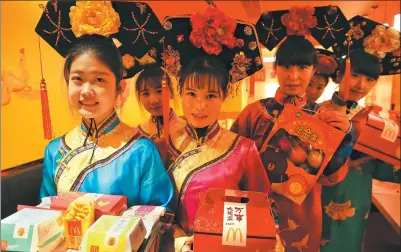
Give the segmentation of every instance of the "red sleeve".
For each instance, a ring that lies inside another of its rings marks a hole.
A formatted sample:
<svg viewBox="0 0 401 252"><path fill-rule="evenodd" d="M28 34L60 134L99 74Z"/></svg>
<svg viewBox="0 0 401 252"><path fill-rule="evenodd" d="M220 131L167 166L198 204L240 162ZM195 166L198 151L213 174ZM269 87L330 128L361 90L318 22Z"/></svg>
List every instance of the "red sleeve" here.
<svg viewBox="0 0 401 252"><path fill-rule="evenodd" d="M240 135L244 137L251 138L252 138L252 129L253 125L251 123L251 115L253 104L249 104L243 109L237 118L232 125L230 129L231 131Z"/></svg>
<svg viewBox="0 0 401 252"><path fill-rule="evenodd" d="M242 179L242 183L243 189L249 191L253 191L264 192L268 194L271 191L270 184L267 174L265 171L263 164L260 158L259 153L254 142L249 139L242 139L247 141L249 146L247 155L245 155L243 159L244 171L244 175Z"/></svg>

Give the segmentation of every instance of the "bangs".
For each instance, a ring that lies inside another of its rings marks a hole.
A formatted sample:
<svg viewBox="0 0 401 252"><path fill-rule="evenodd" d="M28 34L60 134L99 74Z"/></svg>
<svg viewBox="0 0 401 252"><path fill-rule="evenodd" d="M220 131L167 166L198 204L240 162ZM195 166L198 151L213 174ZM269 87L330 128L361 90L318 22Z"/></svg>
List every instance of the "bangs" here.
<svg viewBox="0 0 401 252"><path fill-rule="evenodd" d="M363 50L356 50L358 51L353 51L350 53L351 65L351 71L354 73L364 75L373 79L377 80L379 77L381 73L381 66L379 60L374 56L368 53ZM342 77L345 71L345 59L343 59L340 64L340 73Z"/></svg>
<svg viewBox="0 0 401 252"><path fill-rule="evenodd" d="M196 72L191 74L187 75L184 81L184 87L181 87L181 91L183 91L183 88L196 89L207 89L208 91L209 92L214 93L218 93L221 98L225 97L224 96L224 91L223 87L220 86L221 80L218 80L218 77L207 73L198 73Z"/></svg>
<svg viewBox="0 0 401 252"><path fill-rule="evenodd" d="M352 62L351 64L351 68L354 73L364 75L371 78L376 80L379 78L380 74L380 65L368 64L359 64L354 67L352 66Z"/></svg>
<svg viewBox="0 0 401 252"><path fill-rule="evenodd" d="M286 66L300 65L315 66L317 63L317 53L311 42L306 39L305 37L301 36L288 36L286 40L281 44L277 50L275 57L275 66L283 66L288 65Z"/></svg>
<svg viewBox="0 0 401 252"><path fill-rule="evenodd" d="M314 54L307 51L303 51L297 48L298 49L294 48L292 49L279 51L276 55L276 65L281 66L285 66L285 65L289 66L296 65L309 65L307 66L315 65L316 60L315 59Z"/></svg>
<svg viewBox="0 0 401 252"><path fill-rule="evenodd" d="M136 89L138 93L144 90L149 88L158 89L162 87L161 82L162 78L158 76L147 76L145 77L140 79L136 84Z"/></svg>
<svg viewBox="0 0 401 252"><path fill-rule="evenodd" d="M351 55L351 70L355 73L367 76L374 79L378 79L380 75L381 71L381 67L380 63L376 57L370 54L360 51L357 52Z"/></svg>

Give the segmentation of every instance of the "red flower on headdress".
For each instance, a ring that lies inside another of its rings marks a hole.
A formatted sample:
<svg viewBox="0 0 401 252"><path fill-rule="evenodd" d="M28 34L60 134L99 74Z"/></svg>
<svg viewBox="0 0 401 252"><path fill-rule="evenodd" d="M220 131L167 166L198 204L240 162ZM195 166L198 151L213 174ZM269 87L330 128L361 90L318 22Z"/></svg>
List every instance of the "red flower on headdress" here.
<svg viewBox="0 0 401 252"><path fill-rule="evenodd" d="M222 45L232 48L236 46L237 41L234 36L234 32L237 24L235 19L233 19L227 16L221 11L215 8L208 8L203 14L198 12L193 14L190 19L192 26L192 30L190 36L190 40L195 47L200 48L202 47L205 52L209 54L213 54L218 55L222 50Z"/></svg>
<svg viewBox="0 0 401 252"><path fill-rule="evenodd" d="M336 69L337 69L338 65L336 61L333 57L323 54L318 54L318 63L316 67L316 72L319 73L326 75L330 75L333 74Z"/></svg>
<svg viewBox="0 0 401 252"><path fill-rule="evenodd" d="M310 28L316 27L317 23L317 18L314 16L315 8L310 6L301 7L297 7L299 6L289 9L289 13L285 14L281 17L282 24L287 27L286 31L288 35L305 35L310 33Z"/></svg>

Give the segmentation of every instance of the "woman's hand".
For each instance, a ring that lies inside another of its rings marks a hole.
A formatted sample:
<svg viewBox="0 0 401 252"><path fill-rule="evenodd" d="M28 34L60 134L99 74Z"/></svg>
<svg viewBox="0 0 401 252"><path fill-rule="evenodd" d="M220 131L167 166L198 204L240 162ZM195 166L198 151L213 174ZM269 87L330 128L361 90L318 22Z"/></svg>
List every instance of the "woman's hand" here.
<svg viewBox="0 0 401 252"><path fill-rule="evenodd" d="M188 238L184 244L184 245L181 251L184 252L193 252L192 248L193 246L193 234L192 236Z"/></svg>
<svg viewBox="0 0 401 252"><path fill-rule="evenodd" d="M346 113L343 111L336 110L328 108L327 108L319 110L320 111L318 115L321 120L331 125L332 126L337 128L346 133L348 133L350 129L351 125L351 124Z"/></svg>

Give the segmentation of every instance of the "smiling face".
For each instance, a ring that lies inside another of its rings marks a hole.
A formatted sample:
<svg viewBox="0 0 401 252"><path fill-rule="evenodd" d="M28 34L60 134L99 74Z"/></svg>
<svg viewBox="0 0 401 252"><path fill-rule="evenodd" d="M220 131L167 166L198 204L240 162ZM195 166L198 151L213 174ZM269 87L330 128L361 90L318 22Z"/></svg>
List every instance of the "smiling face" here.
<svg viewBox="0 0 401 252"><path fill-rule="evenodd" d="M306 90L306 95L308 100L314 102L316 102L323 93L327 84L326 78L320 75L315 74L311 79L309 84Z"/></svg>
<svg viewBox="0 0 401 252"><path fill-rule="evenodd" d="M169 98L172 99L174 98L174 93L172 85L172 80L157 64L148 65L138 76L135 85L135 90L139 103L154 117L163 116L162 109L163 104L162 99L162 82L165 76L168 89Z"/></svg>
<svg viewBox="0 0 401 252"><path fill-rule="evenodd" d="M364 97L370 92L377 82L377 79L361 74L360 74L352 72L351 73L349 80L349 94L348 99L357 102ZM345 93L346 84L345 83L345 78L343 78L340 83L339 90L339 94L341 98L343 98Z"/></svg>
<svg viewBox="0 0 401 252"><path fill-rule="evenodd" d="M349 93L348 100L351 100L357 102L364 97L370 92L377 82L381 73L381 66L378 58L372 55L361 49L361 50L352 51L350 54L350 64L351 72L349 78ZM344 61L340 66L340 74L339 76L341 79L339 86L339 96L344 100L344 95L346 91L346 84L344 76L346 65Z"/></svg>
<svg viewBox="0 0 401 252"><path fill-rule="evenodd" d="M139 93L139 100L146 110L148 112L153 116L155 117L160 116L162 116L162 90L161 86L156 88L152 87L149 85L144 85L144 87L143 88L139 90L138 95Z"/></svg>
<svg viewBox="0 0 401 252"><path fill-rule="evenodd" d="M98 123L102 122L105 118L111 114L115 106L117 93L116 88L116 78L112 71L96 57L88 53L85 53L75 58L72 63L69 74L68 85L69 101L73 108L77 110L80 115L85 118L93 118Z"/></svg>
<svg viewBox="0 0 401 252"><path fill-rule="evenodd" d="M184 85L181 91L182 106L184 115L189 124L195 128L202 128L207 127L219 119L221 107L224 101L224 96L219 84L217 83L216 79L208 76L194 78L190 74L185 80Z"/></svg>

